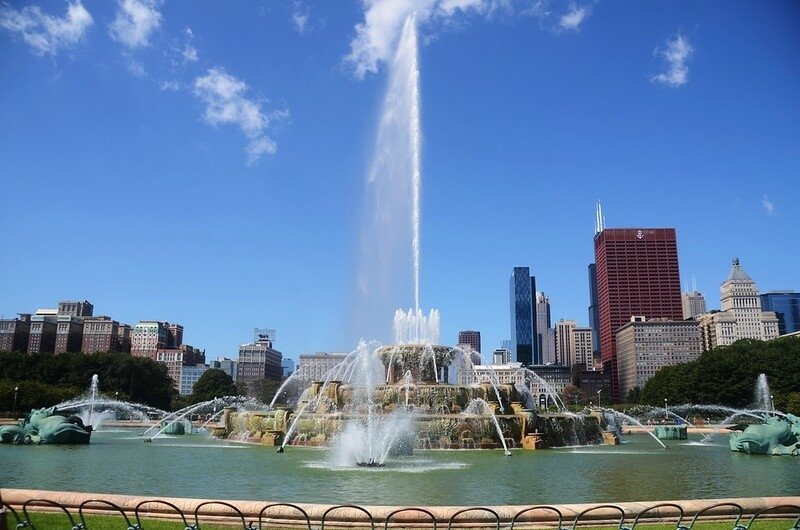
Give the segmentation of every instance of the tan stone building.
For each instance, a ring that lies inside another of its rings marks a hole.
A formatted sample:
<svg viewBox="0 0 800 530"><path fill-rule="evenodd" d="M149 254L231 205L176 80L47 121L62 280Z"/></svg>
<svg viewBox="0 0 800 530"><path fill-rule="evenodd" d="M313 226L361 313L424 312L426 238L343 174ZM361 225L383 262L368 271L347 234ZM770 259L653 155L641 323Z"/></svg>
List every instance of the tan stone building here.
<svg viewBox="0 0 800 530"><path fill-rule="evenodd" d="M323 381L329 371L338 365L346 358L347 354L343 353L337 353L317 352L313 354L300 354L296 371L301 378L313 381Z"/></svg>
<svg viewBox="0 0 800 530"><path fill-rule="evenodd" d="M567 320L561 319L556 324L556 350L557 364L559 364L570 367L576 364L585 364L587 369L591 370L595 368L594 365L592 331L590 327L579 327L575 320Z"/></svg>
<svg viewBox="0 0 800 530"><path fill-rule="evenodd" d="M697 360L702 350L698 323L692 320L680 321L672 321L664 319L655 319L647 320L641 316L633 316L630 322L620 327L616 332L618 378L621 399L625 399L629 391L636 387L641 388L660 368Z"/></svg>
<svg viewBox="0 0 800 530"><path fill-rule="evenodd" d="M721 284L721 310L702 314L696 317L700 327L703 351L707 351L719 346L729 345L740 339L770 340L779 337L778 317L774 312L762 311L761 302L756 284L742 268L738 258L734 258L731 271L727 279Z"/></svg>

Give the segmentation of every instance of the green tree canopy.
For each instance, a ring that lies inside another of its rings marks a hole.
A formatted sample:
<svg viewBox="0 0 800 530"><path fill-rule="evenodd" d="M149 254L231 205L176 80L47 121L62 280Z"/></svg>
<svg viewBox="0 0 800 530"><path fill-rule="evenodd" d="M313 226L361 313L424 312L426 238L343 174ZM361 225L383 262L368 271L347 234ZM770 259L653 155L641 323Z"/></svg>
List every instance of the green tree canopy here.
<svg viewBox="0 0 800 530"><path fill-rule="evenodd" d="M236 385L231 377L221 369L209 369L203 373L193 387L192 401L196 403L211 400L217 397L229 396L238 394Z"/></svg>
<svg viewBox="0 0 800 530"><path fill-rule="evenodd" d="M29 385L25 382L36 382L70 389L71 397L75 397L75 388L88 392L92 375L97 373L100 380L100 391L107 394L117 394L119 398L164 409L168 408L174 391L165 365L158 363L147 357L134 357L128 354L114 352L86 354L79 353L47 354L31 354L0 352L0 379L6 379L21 387L20 392ZM53 402L37 400L38 406L49 406L55 404L62 400ZM0 395L0 400L6 401L5 396ZM48 394L56 397L58 392ZM1 408L10 409L10 404Z"/></svg>
<svg viewBox="0 0 800 530"><path fill-rule="evenodd" d="M660 407L666 397L670 404L694 403L699 404L715 404L739 408L750 406L754 400L754 387L759 374L766 373L776 408L787 412L800 413L793 395L800 392L800 337L785 337L770 341L740 340L729 346L719 347L703 354L696 361L662 368L646 383L641 393L641 403Z"/></svg>

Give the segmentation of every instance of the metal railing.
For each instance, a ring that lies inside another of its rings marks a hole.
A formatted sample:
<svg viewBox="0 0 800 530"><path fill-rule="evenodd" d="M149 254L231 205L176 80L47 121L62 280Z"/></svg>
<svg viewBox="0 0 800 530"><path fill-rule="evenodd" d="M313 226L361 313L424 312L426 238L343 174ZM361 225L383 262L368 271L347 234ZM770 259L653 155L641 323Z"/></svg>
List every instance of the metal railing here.
<svg viewBox="0 0 800 530"><path fill-rule="evenodd" d="M800 505L783 504L768 507L755 512L744 525L745 510L740 504L725 501L706 506L696 512L688 526L684 524L685 509L677 503L657 503L635 512L614 504L600 504L585 509L573 517L570 525L566 524L563 509L552 505L534 505L518 510L513 516L504 518L494 509L480 506L459 509L445 518L438 518L430 508L406 507L396 509L378 518L366 508L355 504L334 505L325 509L315 528L312 518L304 508L295 504L278 502L264 505L251 520L233 503L222 501L206 501L198 503L192 512L186 513L173 503L160 499L146 499L127 509L105 499L87 499L72 509L54 500L36 498L27 500L17 508L0 501L0 508L5 508L5 517L0 509L0 530L26 529L37 530L91 530L91 515L117 516L120 530L147 530L149 521L167 518L180 522L186 530L201 530L220 523L247 530L287 527L324 530L328 526L368 526L372 530L379 524L386 530L393 528L455 528L466 527L516 530L522 526L548 527L557 530L575 530L598 525L613 526L618 530L635 530L641 524L674 522L676 530L692 530L698 521L711 519L729 522L731 530L756 530L755 522L769 518L793 521L787 530L800 530ZM37 527L31 513L55 513L45 527ZM347 510L346 516L335 516L339 510Z"/></svg>

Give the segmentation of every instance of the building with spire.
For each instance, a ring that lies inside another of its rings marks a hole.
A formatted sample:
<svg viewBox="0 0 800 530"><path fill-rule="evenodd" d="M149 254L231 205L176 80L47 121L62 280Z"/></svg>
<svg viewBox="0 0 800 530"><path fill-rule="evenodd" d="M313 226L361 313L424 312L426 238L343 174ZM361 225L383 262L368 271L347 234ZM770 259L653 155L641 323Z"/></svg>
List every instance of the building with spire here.
<svg viewBox="0 0 800 530"><path fill-rule="evenodd" d="M691 291L682 293L681 297L683 318L686 319L692 319L701 314L706 313L706 302L703 294L695 289Z"/></svg>
<svg viewBox="0 0 800 530"><path fill-rule="evenodd" d="M555 332L551 324L551 318L550 299L544 292L536 292L536 331L538 346L540 353L542 364L559 364L556 357L555 336Z"/></svg>
<svg viewBox="0 0 800 530"><path fill-rule="evenodd" d="M731 271L728 277L721 285L721 311L714 311L697 316L700 328L704 352L719 346L729 345L741 339L770 340L779 336L778 318L774 312L762 310L761 299L755 283L741 266L738 258L734 258Z"/></svg>
<svg viewBox="0 0 800 530"><path fill-rule="evenodd" d="M622 397L618 391L617 358L615 332L634 316L644 316L649 319L662 318L673 320L682 320L681 294L676 232L674 228L606 228L601 207L598 203L594 241L598 305L600 350L603 368L611 370L612 400L617 403Z"/></svg>

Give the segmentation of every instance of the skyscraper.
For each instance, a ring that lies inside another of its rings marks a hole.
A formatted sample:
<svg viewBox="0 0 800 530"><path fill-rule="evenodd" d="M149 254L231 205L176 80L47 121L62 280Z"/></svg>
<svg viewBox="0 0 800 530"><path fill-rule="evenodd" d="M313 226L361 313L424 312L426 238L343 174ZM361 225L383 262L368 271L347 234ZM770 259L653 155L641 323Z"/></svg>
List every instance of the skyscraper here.
<svg viewBox="0 0 800 530"><path fill-rule="evenodd" d="M703 294L696 290L682 293L681 297L682 301L682 313L684 319L690 319L706 312L706 303Z"/></svg>
<svg viewBox="0 0 800 530"><path fill-rule="evenodd" d="M512 360L526 365L541 364L541 359L539 355L537 341L535 340L536 316L533 305L533 295L536 291L535 286L535 278L530 275L529 267L515 267L510 278L510 303Z"/></svg>
<svg viewBox="0 0 800 530"><path fill-rule="evenodd" d="M599 335L599 315L598 296L597 283L596 264L592 263L588 266L589 286L590 304L588 308L589 326L591 330L591 338L594 350L594 355L599 357L600 340Z"/></svg>
<svg viewBox="0 0 800 530"><path fill-rule="evenodd" d="M771 291L760 295L761 304L764 311L774 311L778 319L779 334L782 335L795 332L800 331L800 293L791 291Z"/></svg>
<svg viewBox="0 0 800 530"><path fill-rule="evenodd" d="M604 367L611 366L612 400L619 402L615 333L619 327L630 321L631 316L640 315L649 319L662 318L673 320L682 320L682 309L676 233L674 228L628 228L608 229L601 226L594 239L597 284L601 359Z"/></svg>
<svg viewBox="0 0 800 530"><path fill-rule="evenodd" d="M552 327L551 322L550 299L544 292L536 292L536 326L537 344L542 362L542 364L556 364L555 332Z"/></svg>
<svg viewBox="0 0 800 530"><path fill-rule="evenodd" d="M480 331L470 330L465 330L458 333L458 344L469 344L473 349L479 353L481 352L481 335Z"/></svg>

